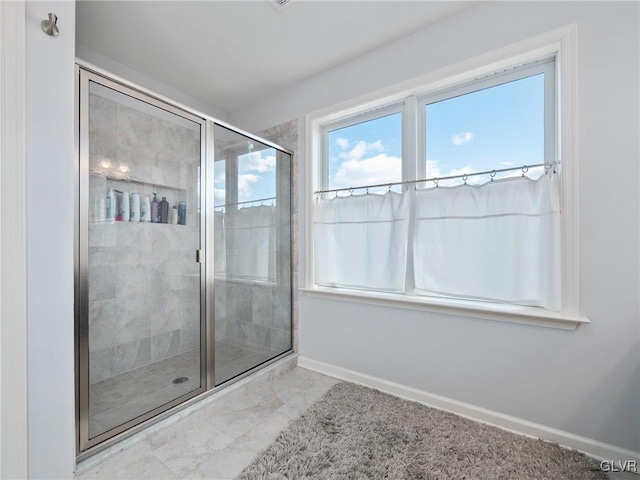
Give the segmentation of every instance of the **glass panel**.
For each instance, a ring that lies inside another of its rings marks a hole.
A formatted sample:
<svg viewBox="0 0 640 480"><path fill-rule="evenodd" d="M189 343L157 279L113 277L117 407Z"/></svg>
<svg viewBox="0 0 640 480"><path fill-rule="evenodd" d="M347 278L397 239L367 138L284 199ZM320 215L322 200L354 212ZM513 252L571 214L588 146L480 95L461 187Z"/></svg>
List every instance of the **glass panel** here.
<svg viewBox="0 0 640 480"><path fill-rule="evenodd" d="M326 189L335 189L398 182L402 181L402 113L395 113L327 132L327 165L328 173ZM388 191L387 187L370 189L370 193L384 193ZM338 195L350 195L350 191L338 192ZM402 187L395 186L392 190L400 192Z"/></svg>
<svg viewBox="0 0 640 480"><path fill-rule="evenodd" d="M220 126L215 125L214 214L215 368L215 384L220 384L286 351L291 349L290 178L290 155Z"/></svg>
<svg viewBox="0 0 640 480"><path fill-rule="evenodd" d="M89 111L88 299L89 305L89 437L93 438L201 387L201 359L200 264L196 263L196 250L200 248L199 173L201 158L201 125L94 82L90 82Z"/></svg>
<svg viewBox="0 0 640 480"><path fill-rule="evenodd" d="M536 164L544 162L544 73L426 105L425 109L426 141L426 178L450 176ZM488 175L469 177L468 183L482 183L491 179ZM537 178L545 171L543 167L529 169L528 178ZM520 171L497 173L495 179L521 175ZM440 181L439 186L454 184L459 186L460 180Z"/></svg>

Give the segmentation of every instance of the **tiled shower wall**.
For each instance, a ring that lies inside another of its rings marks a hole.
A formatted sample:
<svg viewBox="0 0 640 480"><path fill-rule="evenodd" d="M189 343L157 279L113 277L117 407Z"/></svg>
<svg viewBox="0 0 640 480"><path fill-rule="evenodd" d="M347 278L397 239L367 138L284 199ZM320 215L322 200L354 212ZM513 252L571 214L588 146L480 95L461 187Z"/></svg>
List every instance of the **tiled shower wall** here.
<svg viewBox="0 0 640 480"><path fill-rule="evenodd" d="M265 129L255 133L260 137L275 143L293 152L291 159L291 183L289 188L291 199L291 211L290 218L291 224L290 237L291 261L291 279L292 287L291 291L292 313L292 333L293 343L292 348L296 353L298 350L298 323L299 319L298 311L299 259L298 224L299 190L298 186L299 172L298 155L299 125L298 118L290 121Z"/></svg>
<svg viewBox="0 0 640 480"><path fill-rule="evenodd" d="M200 266L195 260L195 252L200 246L200 216L198 210L198 168L200 164L200 132L94 94L90 94L90 111L89 286L89 316L90 382L94 383L134 369L200 347ZM124 222L98 222L102 199L106 198L109 187L130 193L137 192L142 196L157 193L159 201L165 196L171 208L180 201L187 201L186 225Z"/></svg>
<svg viewBox="0 0 640 480"><path fill-rule="evenodd" d="M224 234L225 247L217 250L217 255L224 255L227 259L224 275L216 275L214 286L215 296L214 306L215 310L216 340L229 339L276 355L292 348L292 253L291 230L291 171L293 159L287 154L276 152L276 182L277 200L274 207L261 206L246 208L235 212L229 208L225 214L224 233L217 231L218 238ZM232 142L227 149L219 139L216 143L216 158L232 159L237 157L236 144ZM297 126L287 125L286 132L294 130L297 136Z"/></svg>

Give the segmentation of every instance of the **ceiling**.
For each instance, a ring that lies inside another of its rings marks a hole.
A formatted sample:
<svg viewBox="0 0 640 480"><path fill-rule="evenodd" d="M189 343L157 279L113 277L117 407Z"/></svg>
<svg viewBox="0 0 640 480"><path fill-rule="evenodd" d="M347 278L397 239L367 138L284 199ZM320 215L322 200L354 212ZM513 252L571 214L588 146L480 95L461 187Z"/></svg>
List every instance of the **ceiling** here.
<svg viewBox="0 0 640 480"><path fill-rule="evenodd" d="M82 45L209 104L229 112L241 109L282 88L372 50L475 5L476 1L332 1L292 0L284 7L275 7L269 0L229 1L78 1L76 22L77 42Z"/></svg>

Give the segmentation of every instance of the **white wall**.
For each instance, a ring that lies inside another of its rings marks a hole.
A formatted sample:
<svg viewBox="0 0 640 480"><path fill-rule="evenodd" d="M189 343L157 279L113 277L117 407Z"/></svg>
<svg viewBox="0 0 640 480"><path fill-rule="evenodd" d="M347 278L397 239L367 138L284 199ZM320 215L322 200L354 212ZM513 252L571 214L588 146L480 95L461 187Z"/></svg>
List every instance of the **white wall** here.
<svg viewBox="0 0 640 480"><path fill-rule="evenodd" d="M27 297L28 339L28 466L29 478L72 478L75 461L74 390L73 234L74 208L74 70L75 4L71 0L45 2L26 2L26 132L27 184ZM47 17L49 11L58 15L59 37L49 37L40 29L40 22Z"/></svg>
<svg viewBox="0 0 640 480"><path fill-rule="evenodd" d="M226 121L228 116L227 112L220 108L208 104L170 86L156 79L150 77L111 58L94 51L80 44L76 44L76 57L80 60L87 62L112 74L151 90L185 106L222 121Z"/></svg>
<svg viewBox="0 0 640 480"><path fill-rule="evenodd" d="M639 5L634 2L497 2L479 5L466 12L299 83L246 110L230 113L229 122L251 132L295 118L300 118L301 140L299 151L304 155L304 114L397 83L574 22L578 24L578 125L581 313L593 322L572 332L427 313L300 296L300 355L503 413L633 451L640 451L639 203L638 86L639 80ZM304 175L309 172L310 158L300 158L301 199L306 197ZM304 259L304 208L300 210L300 265Z"/></svg>

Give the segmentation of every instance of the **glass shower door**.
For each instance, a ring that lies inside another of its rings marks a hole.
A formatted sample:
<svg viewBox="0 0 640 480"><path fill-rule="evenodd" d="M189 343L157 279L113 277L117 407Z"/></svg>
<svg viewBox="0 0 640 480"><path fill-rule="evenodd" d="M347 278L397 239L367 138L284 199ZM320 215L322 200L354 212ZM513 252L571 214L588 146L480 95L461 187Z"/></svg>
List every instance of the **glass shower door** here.
<svg viewBox="0 0 640 480"><path fill-rule="evenodd" d="M214 134L215 151L214 164L214 257L215 385L221 384L291 349L291 279L290 220L291 156L285 152L219 125L215 125Z"/></svg>
<svg viewBox="0 0 640 480"><path fill-rule="evenodd" d="M203 266L198 261L203 242L200 206L200 170L203 162L204 120L92 73L82 71L80 83L80 214L79 218L80 312L79 323L80 449L88 448L205 390L203 290Z"/></svg>

